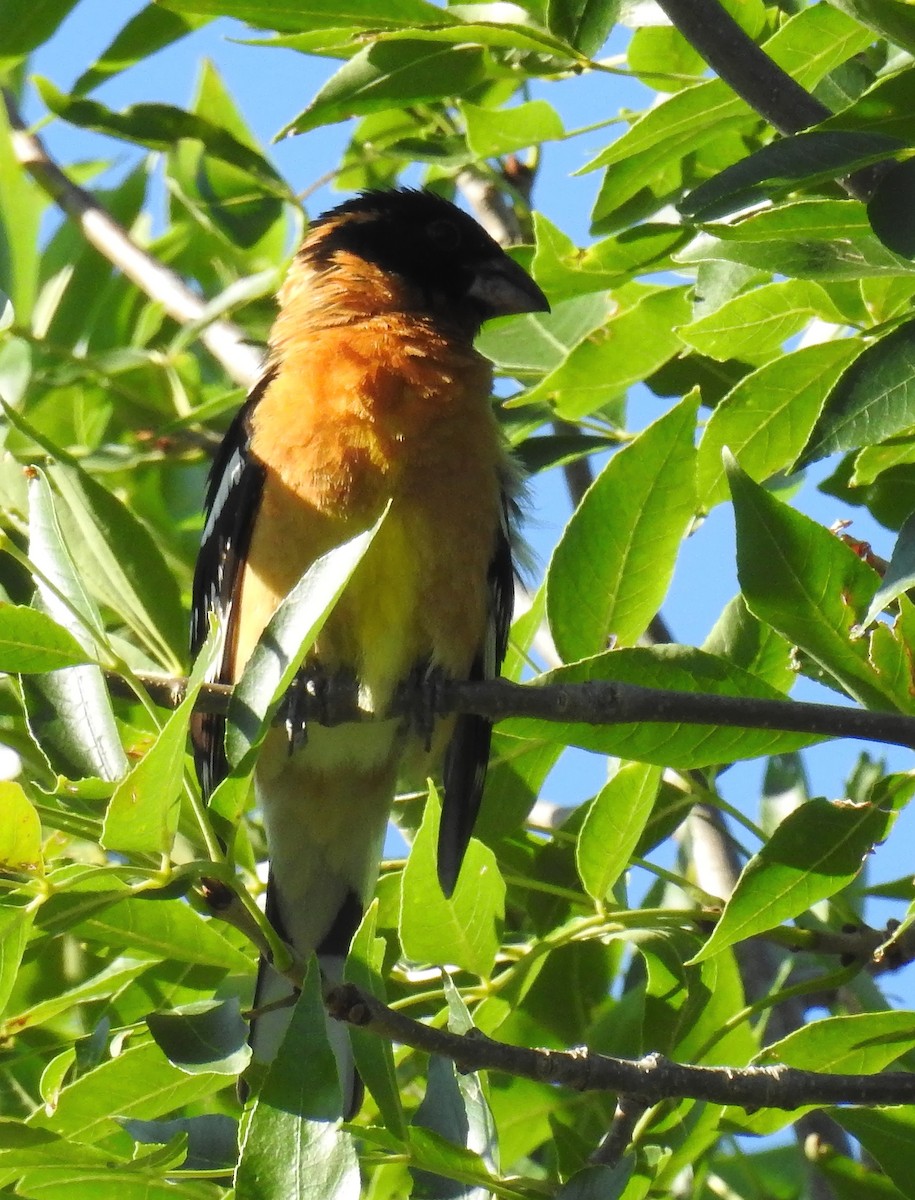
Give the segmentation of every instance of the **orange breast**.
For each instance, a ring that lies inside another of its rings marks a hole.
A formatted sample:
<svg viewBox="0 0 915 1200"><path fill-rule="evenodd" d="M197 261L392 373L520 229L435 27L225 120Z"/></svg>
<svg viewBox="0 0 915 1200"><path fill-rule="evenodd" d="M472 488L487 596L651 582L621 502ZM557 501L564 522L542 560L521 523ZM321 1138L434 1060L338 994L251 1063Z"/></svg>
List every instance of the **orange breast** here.
<svg viewBox="0 0 915 1200"><path fill-rule="evenodd" d="M471 352L455 353L442 338L419 338L388 317L353 329L327 330L296 354L287 349L282 371L253 413L252 451L268 468L261 509L248 555L237 642L236 671L244 663L276 605L317 557L371 524L392 498L391 511L321 635L314 652L330 670L343 665L357 671L369 703L381 707L415 663L430 660L459 677L468 670L482 640L487 614L486 577L500 522L499 473L503 453L489 403L489 364Z"/></svg>

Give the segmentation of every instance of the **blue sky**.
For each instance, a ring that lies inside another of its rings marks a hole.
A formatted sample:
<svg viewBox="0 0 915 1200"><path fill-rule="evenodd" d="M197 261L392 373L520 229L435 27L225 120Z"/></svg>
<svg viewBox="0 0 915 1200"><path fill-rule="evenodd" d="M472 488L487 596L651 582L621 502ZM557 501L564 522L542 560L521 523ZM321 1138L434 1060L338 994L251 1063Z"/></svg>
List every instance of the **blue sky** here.
<svg viewBox="0 0 915 1200"><path fill-rule="evenodd" d="M220 19L98 89L96 96L115 109L143 100L188 105L202 57L214 61L252 129L264 143L308 102L337 65L333 60L308 58L295 52L237 44L251 32L232 22ZM684 642L701 643L725 603L737 592L733 530L729 506L719 506L684 547L664 612L676 636ZM546 147L534 197L537 207L580 244L588 244L588 207L597 183L593 176L572 177L609 139L604 129ZM134 0L81 0L53 40L36 54L31 69L65 89L106 46L123 23L144 5ZM538 93L558 107L567 129L579 128L645 102L648 94L635 82L602 73L542 87ZM333 167L349 134L346 122L271 146L272 157L297 191L310 187ZM111 159L111 171L118 177L137 156L125 146L53 121L41 131L50 151L66 164L77 159ZM527 534L544 565L569 510L560 473L554 471L536 487ZM871 541L877 554L889 558L895 536L875 524L860 508L847 513L838 502L806 484L797 503L822 524L851 516L854 536ZM546 798L567 804L591 794L605 780L606 763L596 756L577 753L549 780ZM807 765L815 792L834 798L843 794L842 782L861 748L849 743L833 743L808 752ZM755 816L763 763L739 765L725 776L722 786L728 800ZM912 844L913 816L905 815L890 847L877 853L874 877L890 879L912 869L901 848ZM667 404L641 388L631 396L632 425L639 428L661 414ZM317 190L309 203L313 213L339 201L340 194L325 186ZM879 746L872 753L887 757L895 769L907 769L911 755ZM803 680L795 691L796 698L836 700ZM26 108L33 120L42 113L34 99ZM605 53L617 51L624 40L616 35ZM828 474L829 464L822 464L817 476Z"/></svg>

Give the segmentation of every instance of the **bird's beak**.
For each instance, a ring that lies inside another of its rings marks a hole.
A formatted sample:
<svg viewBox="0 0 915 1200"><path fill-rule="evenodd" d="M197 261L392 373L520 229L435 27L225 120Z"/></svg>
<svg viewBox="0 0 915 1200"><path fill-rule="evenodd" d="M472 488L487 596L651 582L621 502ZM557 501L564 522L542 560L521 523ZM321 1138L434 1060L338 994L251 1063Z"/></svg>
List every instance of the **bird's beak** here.
<svg viewBox="0 0 915 1200"><path fill-rule="evenodd" d="M545 295L523 268L507 256L494 260L489 260L479 264L473 275L473 280L467 294L485 313L487 318L525 313L550 311L550 305Z"/></svg>

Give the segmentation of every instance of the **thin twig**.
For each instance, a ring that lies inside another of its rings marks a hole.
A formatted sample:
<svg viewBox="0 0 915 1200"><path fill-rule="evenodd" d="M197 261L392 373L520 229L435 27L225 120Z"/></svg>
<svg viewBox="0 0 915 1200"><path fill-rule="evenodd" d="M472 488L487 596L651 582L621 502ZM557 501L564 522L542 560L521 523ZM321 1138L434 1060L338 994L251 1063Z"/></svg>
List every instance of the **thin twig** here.
<svg viewBox="0 0 915 1200"><path fill-rule="evenodd" d="M614 1167L620 1162L631 1140L636 1125L649 1106L646 1103L627 1094L621 1094L618 1098L613 1120L606 1135L589 1158L590 1165L604 1165Z"/></svg>

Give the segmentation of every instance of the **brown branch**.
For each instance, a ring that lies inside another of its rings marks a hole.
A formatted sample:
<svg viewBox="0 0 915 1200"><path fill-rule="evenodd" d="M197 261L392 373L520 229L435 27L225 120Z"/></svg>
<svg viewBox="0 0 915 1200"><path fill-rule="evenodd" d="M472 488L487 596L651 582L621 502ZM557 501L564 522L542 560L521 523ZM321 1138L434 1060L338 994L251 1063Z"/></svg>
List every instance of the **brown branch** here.
<svg viewBox="0 0 915 1200"><path fill-rule="evenodd" d="M1 89L11 132L12 147L17 160L47 195L79 225L88 242L150 298L161 304L167 314L182 325L206 320L206 307L203 301L174 273L141 248L128 233L99 203L91 193L73 183L51 158L42 143L25 125L12 91ZM262 353L246 342L244 331L226 320L212 320L201 327L199 337L216 361L236 383L247 389L257 380L262 368Z"/></svg>
<svg viewBox="0 0 915 1200"><path fill-rule="evenodd" d="M526 1048L497 1042L476 1029L462 1036L418 1022L353 986L345 985L331 989L325 1000L332 1017L418 1050L449 1058L460 1071L493 1070L581 1091L615 1092L648 1104L671 1098L689 1098L751 1109L766 1107L790 1110L807 1105L844 1104L915 1104L915 1074L901 1071L870 1075L820 1074L779 1065L743 1068L691 1066L675 1063L654 1052L636 1060L614 1058L582 1048L566 1051Z"/></svg>
<svg viewBox="0 0 915 1200"><path fill-rule="evenodd" d="M822 737L847 737L915 748L915 717L835 705L669 690L611 681L534 685L500 679L484 682L444 681L437 686L436 709L439 714L474 713L497 722L512 718L604 726L645 723L706 725L802 733ZM333 679L312 718L316 723L335 724L377 719L376 715L359 708L355 684ZM173 709L180 702L186 682L182 679L151 675L139 676L154 702ZM232 690L228 685L209 685L203 687L196 710L227 714ZM407 688L396 696L385 717L408 716L415 711L415 694ZM118 676L108 676L113 688L122 694L131 694ZM329 708L335 714L332 722L320 718Z"/></svg>

